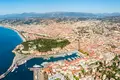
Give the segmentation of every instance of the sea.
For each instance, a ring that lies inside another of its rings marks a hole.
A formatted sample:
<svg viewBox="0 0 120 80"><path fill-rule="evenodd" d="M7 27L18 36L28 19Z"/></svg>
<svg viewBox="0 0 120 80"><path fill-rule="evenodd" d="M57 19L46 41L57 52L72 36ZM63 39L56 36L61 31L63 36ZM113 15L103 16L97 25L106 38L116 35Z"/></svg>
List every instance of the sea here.
<svg viewBox="0 0 120 80"><path fill-rule="evenodd" d="M1 27L0 28L0 75L6 71L7 71L7 70L10 66L11 65L13 60L15 56L14 52L13 54L12 51L17 45L18 45L23 42L23 41L19 35L13 30L7 28ZM4 78L1 80L33 80L33 72L28 69L28 68L32 68L34 65L38 65L43 66L40 64L43 64L45 62L50 63L48 62L53 62L63 60L74 59L74 57L81 57L77 55L76 52L71 55L67 55L63 57L64 56L57 57L53 58L55 57L48 58L50 59L38 58L34 58L30 60L27 61L27 62L22 65L18 66L17 70L16 68L13 72L11 72Z"/></svg>

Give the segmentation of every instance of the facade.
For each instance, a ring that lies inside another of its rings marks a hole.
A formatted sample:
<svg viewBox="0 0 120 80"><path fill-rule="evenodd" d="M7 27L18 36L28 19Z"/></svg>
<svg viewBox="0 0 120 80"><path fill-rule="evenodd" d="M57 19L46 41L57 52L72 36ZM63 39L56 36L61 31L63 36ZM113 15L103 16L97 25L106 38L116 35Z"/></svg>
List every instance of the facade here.
<svg viewBox="0 0 120 80"><path fill-rule="evenodd" d="M48 76L46 72L44 72L41 68L37 67L30 68L31 71L33 71L33 77L34 79L32 80L48 80Z"/></svg>

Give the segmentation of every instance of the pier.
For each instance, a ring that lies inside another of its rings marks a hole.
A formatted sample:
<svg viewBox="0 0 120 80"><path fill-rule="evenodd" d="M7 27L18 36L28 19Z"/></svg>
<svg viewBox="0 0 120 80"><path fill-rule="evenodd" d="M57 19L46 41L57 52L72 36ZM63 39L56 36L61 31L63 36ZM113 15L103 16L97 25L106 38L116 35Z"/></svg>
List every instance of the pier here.
<svg viewBox="0 0 120 80"><path fill-rule="evenodd" d="M10 72L13 72L19 65L21 65L27 62L29 60L33 58L44 58L44 59L49 59L50 57L59 57L62 56L63 57L68 55L69 56L73 54L76 53L76 55L78 55L79 58L83 58L84 56L82 55L83 54L77 51L69 52L67 53L50 54L50 55L40 55L40 56L32 56L31 54L30 56L26 56L19 59L16 59L16 56L13 61L12 65L10 67L6 72L1 75L0 75L0 80L9 74ZM41 69L37 67L35 67L30 69L32 71L34 72L34 80L38 80L40 76L42 77L43 76L43 72L41 72ZM72 59L75 59L75 58L68 58L68 60L70 60L71 61ZM37 76L37 78L35 78L35 76ZM44 80L44 79L40 79L40 80ZM37 74L39 74L37 75ZM18 56L17 56L18 57ZM37 79L38 78L38 79ZM45 80L46 80L46 79Z"/></svg>
<svg viewBox="0 0 120 80"><path fill-rule="evenodd" d="M1 75L0 74L0 79L1 79L8 75L9 73L10 72L18 66L15 64L16 65L12 64L10 68L4 73Z"/></svg>

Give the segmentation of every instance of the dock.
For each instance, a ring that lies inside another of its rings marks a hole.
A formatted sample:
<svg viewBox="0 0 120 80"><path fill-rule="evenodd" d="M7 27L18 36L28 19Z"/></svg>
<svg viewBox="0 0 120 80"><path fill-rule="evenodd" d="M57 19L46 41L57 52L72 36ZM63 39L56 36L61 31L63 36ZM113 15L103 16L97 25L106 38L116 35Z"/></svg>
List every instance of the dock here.
<svg viewBox="0 0 120 80"><path fill-rule="evenodd" d="M16 69L16 67L18 67L19 65L21 65L25 63L29 60L33 58L44 58L44 59L49 59L50 57L58 57L58 56L61 56L63 57L68 55L69 56L72 55L72 54L77 53L78 56L76 56L81 58L85 57L82 55L83 54L77 51L69 52L68 53L57 53L58 54L40 55L40 56L26 56L19 59L17 59L19 56L17 58L16 57L14 58L12 65L10 67L6 72L1 75L0 75L0 80L5 77L6 75L8 75L10 72L13 72ZM43 76L44 72L41 72L41 69L40 68L37 68L35 67L35 68L32 68L30 70L34 72L34 80L37 80L40 79L40 80L48 80L48 79L42 79L42 76ZM70 60L70 61L76 58L70 58L68 60ZM37 76L37 78L35 76ZM16 54L19 55L19 54ZM37 79L37 78L39 78ZM37 75L38 74L38 75Z"/></svg>

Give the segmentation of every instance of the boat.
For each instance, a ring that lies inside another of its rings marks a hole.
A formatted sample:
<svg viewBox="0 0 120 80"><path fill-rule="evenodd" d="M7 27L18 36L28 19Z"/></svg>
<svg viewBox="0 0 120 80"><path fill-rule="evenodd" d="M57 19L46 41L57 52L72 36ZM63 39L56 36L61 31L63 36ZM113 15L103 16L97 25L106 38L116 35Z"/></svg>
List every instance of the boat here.
<svg viewBox="0 0 120 80"><path fill-rule="evenodd" d="M36 64L32 67L36 68L40 68L41 66Z"/></svg>

